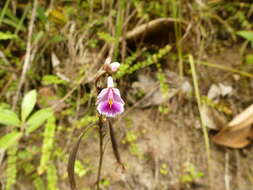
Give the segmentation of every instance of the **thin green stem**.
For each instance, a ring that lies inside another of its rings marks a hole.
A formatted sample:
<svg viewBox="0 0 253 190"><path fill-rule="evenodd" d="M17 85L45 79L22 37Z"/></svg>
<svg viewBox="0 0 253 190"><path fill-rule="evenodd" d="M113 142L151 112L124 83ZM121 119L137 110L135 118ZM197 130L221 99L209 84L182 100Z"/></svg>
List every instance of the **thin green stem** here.
<svg viewBox="0 0 253 190"><path fill-rule="evenodd" d="M207 128L205 124L204 125L204 120L202 114L202 106L201 97L200 95L198 82L197 73L195 67L195 63L192 55L190 55L188 56L191 70L193 82L195 92L195 96L197 101L198 108L200 116L201 127L203 132L205 145L206 153L208 164L209 182L211 186L210 178L211 180L211 160L210 145Z"/></svg>
<svg viewBox="0 0 253 190"><path fill-rule="evenodd" d="M115 35L116 39L114 49L114 59L117 59L119 52L119 40L122 33L123 27L123 23L124 15L123 17L124 10L125 0L121 0L120 2L119 0L119 10L117 19L116 30L116 37Z"/></svg>
<svg viewBox="0 0 253 190"><path fill-rule="evenodd" d="M29 5L27 6L26 7L23 14L22 15L22 16L19 22L17 27L16 28L14 34L17 35L20 30L27 15L28 14L28 10L31 8L31 4L27 4ZM12 40L9 44L7 48L8 49L10 49L14 41Z"/></svg>
<svg viewBox="0 0 253 190"><path fill-rule="evenodd" d="M182 35L181 25L182 24L178 22L174 22L174 28L175 32L176 44L178 56L179 61L178 64L179 73L180 77L183 77L183 63L182 46L181 41L180 39ZM180 7L181 3L180 0L178 2L174 0L170 0L171 5L172 9L172 14L173 18L178 19L182 18L181 17L181 11Z"/></svg>
<svg viewBox="0 0 253 190"><path fill-rule="evenodd" d="M0 18L0 27L2 22L2 21L6 12L8 5L9 7L10 0L7 0L1 13Z"/></svg>
<svg viewBox="0 0 253 190"><path fill-rule="evenodd" d="M232 68L227 66L216 64L215 64L212 63L199 61L195 63L206 66L215 68L220 69L222 70L231 72L239 74L245 77L253 78L253 74L243 71L241 71L237 69Z"/></svg>

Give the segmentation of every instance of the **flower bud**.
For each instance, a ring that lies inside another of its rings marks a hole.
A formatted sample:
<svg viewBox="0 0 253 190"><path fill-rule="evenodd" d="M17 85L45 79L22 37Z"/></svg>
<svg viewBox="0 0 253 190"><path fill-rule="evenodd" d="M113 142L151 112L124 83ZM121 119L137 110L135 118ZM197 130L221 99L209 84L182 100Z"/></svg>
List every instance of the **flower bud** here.
<svg viewBox="0 0 253 190"><path fill-rule="evenodd" d="M103 68L108 74L112 74L116 72L117 72L118 68L119 68L120 64L119 62L115 62L111 63L111 59L109 56L105 61L104 66L103 64Z"/></svg>
<svg viewBox="0 0 253 190"><path fill-rule="evenodd" d="M113 73L117 71L120 65L120 63L118 62L114 62L110 64L110 65L111 70Z"/></svg>

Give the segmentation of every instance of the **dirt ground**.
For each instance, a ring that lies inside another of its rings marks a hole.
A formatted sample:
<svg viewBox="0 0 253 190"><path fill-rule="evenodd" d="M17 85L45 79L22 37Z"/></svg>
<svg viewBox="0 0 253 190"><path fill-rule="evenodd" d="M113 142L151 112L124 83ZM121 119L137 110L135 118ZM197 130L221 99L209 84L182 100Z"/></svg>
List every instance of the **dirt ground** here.
<svg viewBox="0 0 253 190"><path fill-rule="evenodd" d="M178 118L159 118L159 113L154 109L148 109L144 110L136 109L127 116L131 119L131 127L128 122L123 122L116 127L118 140L122 139L127 130L135 131L139 135L136 143L140 150L141 157L134 155L129 152L129 145L124 145L120 144L119 148L122 160L127 166L125 171L123 172L116 162L110 144L107 145L107 150L105 154L102 177L110 180L110 186L102 189L119 190L131 190L135 189L142 190L150 190L154 189L159 190L209 189L208 182L208 174L204 140L200 129L195 129L193 125L186 121L192 119L186 116ZM213 144L211 145L212 164L211 177L213 189L220 190L224 190L228 189L235 190L252 190L252 178L251 174L252 170L251 164L253 160L252 151L252 146L242 150L234 150L217 146ZM80 148L79 158L94 157L93 164L97 164L98 145L95 139L90 143L91 139L86 139ZM180 178L188 173L184 167L188 163L193 164L196 170L204 173L203 177L191 183L181 184ZM87 187L88 184L92 186L96 177L96 172L92 173L78 180L79 187ZM165 167L166 172L162 172L163 164Z"/></svg>
<svg viewBox="0 0 253 190"><path fill-rule="evenodd" d="M105 182L101 189L116 190L192 190L198 189L231 190L252 190L252 186L253 180L252 175L253 149L252 145L242 149L232 149L216 145L211 140L211 168L209 172L203 135L200 127L198 110L195 101L191 99L181 98L180 93L173 96L163 104L168 107L169 112L165 114L158 110L158 106L127 108L125 114L116 123L114 127L122 160L125 164L127 170L123 171L117 164L112 151L111 145L107 136L108 142L104 158L102 176ZM226 122L245 108L252 99L252 83L251 79L251 88L247 90L240 86L240 80L246 80L242 78L236 81L233 73L208 68L204 67L200 67L201 73L199 77L204 80L200 80L201 86L201 93L205 96L212 84L221 82L227 85L232 85L233 89L232 95L223 99L229 102L232 115L223 114ZM89 162L94 168L83 177L76 180L79 187L84 187L93 189L96 177L96 168L98 161L98 138L96 130L92 130L92 137L84 139L79 151L78 159L92 158ZM226 50L217 56L210 56L208 60L212 63L227 65L231 67L240 64L239 52L236 48ZM209 133L210 138L217 132L212 129ZM62 189L67 189L67 184L62 182ZM145 102L149 101L153 98L148 98Z"/></svg>

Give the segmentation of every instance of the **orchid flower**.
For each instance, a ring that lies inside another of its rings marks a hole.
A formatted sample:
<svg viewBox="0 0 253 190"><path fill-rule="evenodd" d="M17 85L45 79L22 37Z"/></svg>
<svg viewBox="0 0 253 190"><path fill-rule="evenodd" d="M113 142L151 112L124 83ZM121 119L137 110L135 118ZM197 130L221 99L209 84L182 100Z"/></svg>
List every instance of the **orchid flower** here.
<svg viewBox="0 0 253 190"><path fill-rule="evenodd" d="M97 109L99 113L108 117L114 117L119 114L121 114L124 110L124 102L121 97L119 89L115 88L114 89L113 79L110 75L107 79L107 88L103 89L99 94L97 98Z"/></svg>

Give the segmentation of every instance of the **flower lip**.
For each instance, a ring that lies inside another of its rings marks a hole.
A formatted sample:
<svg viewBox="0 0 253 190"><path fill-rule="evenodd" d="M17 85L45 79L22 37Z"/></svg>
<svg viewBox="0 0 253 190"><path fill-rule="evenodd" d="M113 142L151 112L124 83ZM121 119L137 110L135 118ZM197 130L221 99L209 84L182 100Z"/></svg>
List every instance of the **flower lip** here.
<svg viewBox="0 0 253 190"><path fill-rule="evenodd" d="M119 89L113 87L113 81L112 77L109 76L107 80L107 88L103 89L99 94L97 100L97 109L99 113L108 117L114 117L119 114L121 114L124 110L124 102L121 97Z"/></svg>
<svg viewBox="0 0 253 190"><path fill-rule="evenodd" d="M113 104L113 99L111 98L110 97L108 102L111 109L112 106Z"/></svg>

